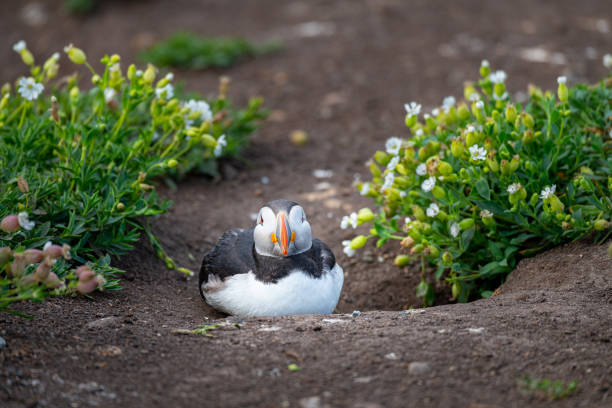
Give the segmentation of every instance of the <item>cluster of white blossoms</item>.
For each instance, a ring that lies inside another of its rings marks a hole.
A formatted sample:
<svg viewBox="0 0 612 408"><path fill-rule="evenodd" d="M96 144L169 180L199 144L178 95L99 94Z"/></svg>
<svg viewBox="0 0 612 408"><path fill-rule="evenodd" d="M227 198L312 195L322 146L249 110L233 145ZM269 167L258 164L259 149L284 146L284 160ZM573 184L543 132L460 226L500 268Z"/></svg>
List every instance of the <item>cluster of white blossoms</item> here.
<svg viewBox="0 0 612 408"><path fill-rule="evenodd" d="M439 214L439 206L435 203L431 203L427 209L426 208L426 213L428 217L432 217L432 218Z"/></svg>
<svg viewBox="0 0 612 408"><path fill-rule="evenodd" d="M448 113L453 106L455 105L456 101L456 99L452 96L447 96L449 97L445 97L442 104L442 107L445 113Z"/></svg>
<svg viewBox="0 0 612 408"><path fill-rule="evenodd" d="M387 170L392 171L394 170L399 163L399 158L398 156L394 156L389 162L387 165Z"/></svg>
<svg viewBox="0 0 612 408"><path fill-rule="evenodd" d="M425 176L427 173L427 167L425 163L420 163L416 168L416 174L420 176Z"/></svg>
<svg viewBox="0 0 612 408"><path fill-rule="evenodd" d="M105 101L107 104L111 102L114 98L116 94L116 93L115 89L111 88L106 88L104 91L104 95Z"/></svg>
<svg viewBox="0 0 612 408"><path fill-rule="evenodd" d="M392 155L398 155L402 144L402 140L396 137L390 137L386 142L385 146L387 153L391 154Z"/></svg>
<svg viewBox="0 0 612 408"><path fill-rule="evenodd" d="M356 251L355 249L351 248L351 240L345 240L343 241L342 242L343 247L343 251L347 256L351 257L355 255Z"/></svg>
<svg viewBox="0 0 612 408"><path fill-rule="evenodd" d="M547 199L553 196L555 192L556 188L556 185L551 185L553 186L547 186L542 190L540 194L540 198L543 200Z"/></svg>
<svg viewBox="0 0 612 408"><path fill-rule="evenodd" d="M370 189L370 183L366 182L364 183L363 183L360 189L360 193L361 195L365 195L369 193Z"/></svg>
<svg viewBox="0 0 612 408"><path fill-rule="evenodd" d="M199 119L205 122L209 122L212 121L212 112L208 103L204 101L191 99L183 105L188 108L192 114L194 112L199 112L199 117L194 120L188 119L186 121L186 126L191 126L195 120Z"/></svg>
<svg viewBox="0 0 612 408"><path fill-rule="evenodd" d="M33 229L35 225L35 222L30 220L27 212L21 212L19 213L18 214L18 222L20 226L24 229L29 231Z"/></svg>
<svg viewBox="0 0 612 408"><path fill-rule="evenodd" d="M217 142L213 153L215 157L219 157L222 153L223 149L227 144L225 133L217 139Z"/></svg>
<svg viewBox="0 0 612 408"><path fill-rule="evenodd" d="M345 229L349 227L350 225L353 229L357 228L358 224L358 214L354 212L348 216L344 216L341 221L341 229Z"/></svg>
<svg viewBox="0 0 612 408"><path fill-rule="evenodd" d="M421 105L416 103L417 102L411 102L410 104L406 104L404 105L406 112L408 116L418 116L420 113L421 109Z"/></svg>
<svg viewBox="0 0 612 408"><path fill-rule="evenodd" d="M481 218L491 218L493 217L493 213L491 211L484 209L482 210L481 210L479 215L480 215Z"/></svg>
<svg viewBox="0 0 612 408"><path fill-rule="evenodd" d="M454 238L458 237L459 233L460 233L461 229L458 223L456 222L452 222L450 226L450 233L453 238Z"/></svg>
<svg viewBox="0 0 612 408"><path fill-rule="evenodd" d="M480 147L476 144L469 147L469 151L471 155L472 160L477 161L482 161L486 160L486 156L487 152L484 148L485 147Z"/></svg>
<svg viewBox="0 0 612 408"><path fill-rule="evenodd" d="M169 83L164 86L159 88L155 88L155 93L157 98L169 100L169 99L173 98L174 94L174 88L172 84Z"/></svg>
<svg viewBox="0 0 612 408"><path fill-rule="evenodd" d="M381 192L383 192L392 187L394 182L394 173L392 172L388 172L385 177L384 182L381 188Z"/></svg>
<svg viewBox="0 0 612 408"><path fill-rule="evenodd" d="M493 83L504 83L507 77L506 73L502 70L499 70L489 75L489 80Z"/></svg>
<svg viewBox="0 0 612 408"><path fill-rule="evenodd" d="M519 191L522 187L523 186L519 183L513 183L508 186L507 191L508 193L513 194Z"/></svg>
<svg viewBox="0 0 612 408"><path fill-rule="evenodd" d="M435 188L436 180L433 176L428 178L422 182L421 187L424 192L428 192L432 190L433 190L434 186Z"/></svg>
<svg viewBox="0 0 612 408"><path fill-rule="evenodd" d="M36 82L34 78L30 77L28 78L22 77L19 81L19 85L18 90L19 94L24 98L31 101L37 99L44 89L44 85L42 83Z"/></svg>

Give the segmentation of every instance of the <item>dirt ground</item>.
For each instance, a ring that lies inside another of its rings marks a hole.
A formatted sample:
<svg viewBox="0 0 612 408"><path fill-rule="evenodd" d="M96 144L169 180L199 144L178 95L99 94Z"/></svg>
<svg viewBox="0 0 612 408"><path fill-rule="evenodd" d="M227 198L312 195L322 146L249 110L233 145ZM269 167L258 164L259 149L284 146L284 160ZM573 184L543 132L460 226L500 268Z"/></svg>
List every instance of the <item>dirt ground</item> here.
<svg viewBox="0 0 612 408"><path fill-rule="evenodd" d="M176 77L204 95L215 94L219 74L232 76L231 98L239 105L252 96L263 96L272 114L254 139L243 162L224 163L222 183L190 176L176 190L162 189L174 203L171 212L155 221L154 228L169 252L182 265L198 270L200 257L226 228L251 226L250 214L272 198L289 198L303 204L317 237L329 244L347 273L337 315L238 320L220 316L200 301L196 281L166 270L145 243L120 262L126 270L123 292L95 294L94 299L66 298L16 306L19 311L35 316L34 321L0 314L0 335L7 341L0 349L0 405L9 407L154 406L370 407L407 406L508 407L522 406L612 407L612 262L603 247L580 242L522 261L496 297L467 304L438 306L423 310L413 292L419 276L415 267L399 269L390 265L393 249L369 249L353 259L343 256L341 242L353 233L339 229L340 216L371 203L349 187L358 172L367 177L364 161L391 136L408 137L403 122L403 103L417 99L429 111L450 94L461 96L463 80L475 78L482 58L508 73L510 90L517 94L530 82L553 88L558 75L567 75L569 82L596 81L604 72L600 57L612 49L612 4L608 1L389 1L172 1L107 1L90 18L67 17L58 0L42 2L11 0L0 3L0 81L12 80L25 72L10 45L23 38L40 59L72 41L95 59L106 53L121 53L126 67L140 48L180 28L208 35L241 35L256 41L282 38L286 48L280 53L251 60L224 71L175 71ZM579 381L577 394L555 402L522 392L516 381L523 376ZM212 321L226 325L210 332L214 337L181 333ZM290 143L287 135L297 128L308 132L309 144L300 148ZM330 179L314 178L314 169L333 170ZM449 297L439 288L439 304ZM302 370L289 371L292 362Z"/></svg>

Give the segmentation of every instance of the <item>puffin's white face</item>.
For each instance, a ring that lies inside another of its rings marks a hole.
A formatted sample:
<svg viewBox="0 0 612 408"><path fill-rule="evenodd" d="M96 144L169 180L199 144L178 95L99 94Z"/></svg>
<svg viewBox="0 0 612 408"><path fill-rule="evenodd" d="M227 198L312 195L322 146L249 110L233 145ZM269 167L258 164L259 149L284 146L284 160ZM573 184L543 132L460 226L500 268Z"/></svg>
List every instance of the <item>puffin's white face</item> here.
<svg viewBox="0 0 612 408"><path fill-rule="evenodd" d="M254 232L254 239L256 251L261 255L281 257L294 255L309 250L312 245L311 227L306 218L305 212L302 207L298 205L294 205L290 210L289 215L284 211L280 211L277 215L269 206L264 206L260 211L257 218L257 223Z"/></svg>

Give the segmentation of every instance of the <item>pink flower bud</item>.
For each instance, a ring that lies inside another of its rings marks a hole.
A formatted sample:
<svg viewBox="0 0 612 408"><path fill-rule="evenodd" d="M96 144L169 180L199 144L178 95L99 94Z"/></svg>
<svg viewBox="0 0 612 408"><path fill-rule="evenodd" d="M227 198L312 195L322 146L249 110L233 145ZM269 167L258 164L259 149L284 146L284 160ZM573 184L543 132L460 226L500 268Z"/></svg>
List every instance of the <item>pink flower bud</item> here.
<svg viewBox="0 0 612 408"><path fill-rule="evenodd" d="M34 276L37 282L42 282L46 280L50 273L52 267L55 262L55 260L51 258L47 257L44 261L39 264L34 274Z"/></svg>
<svg viewBox="0 0 612 408"><path fill-rule="evenodd" d="M13 261L11 265L11 275L14 277L18 277L22 276L24 272L26 267L25 256L23 253L16 253L15 252Z"/></svg>
<svg viewBox="0 0 612 408"><path fill-rule="evenodd" d="M26 266L27 265L38 263L42 261L44 257L44 255L43 251L36 249L28 249L23 252L25 259Z"/></svg>
<svg viewBox="0 0 612 408"><path fill-rule="evenodd" d="M44 255L53 259L55 259L63 256L63 254L62 247L58 245L46 245L44 251Z"/></svg>
<svg viewBox="0 0 612 408"><path fill-rule="evenodd" d="M82 294L88 294L92 292L97 288L98 284L98 283L95 279L91 279L87 281L79 281L79 282L77 286L77 291Z"/></svg>
<svg viewBox="0 0 612 408"><path fill-rule="evenodd" d="M95 275L95 272L90 269L89 269L82 271L79 275L79 282L87 282L94 279Z"/></svg>
<svg viewBox="0 0 612 408"><path fill-rule="evenodd" d="M77 268L75 272L77 276L80 279L82 273L89 271L91 271L90 267L87 265L81 265L81 266Z"/></svg>
<svg viewBox="0 0 612 408"><path fill-rule="evenodd" d="M20 227L18 219L19 218L15 215L9 215L4 218L0 223L0 229L6 232L11 232L16 231Z"/></svg>
<svg viewBox="0 0 612 408"><path fill-rule="evenodd" d="M60 281L58 277L54 272L50 272L46 279L42 282L49 288L53 288L53 289L61 287L64 283Z"/></svg>
<svg viewBox="0 0 612 408"><path fill-rule="evenodd" d="M10 247L0 247L0 265L1 265L7 262L12 256L12 251Z"/></svg>

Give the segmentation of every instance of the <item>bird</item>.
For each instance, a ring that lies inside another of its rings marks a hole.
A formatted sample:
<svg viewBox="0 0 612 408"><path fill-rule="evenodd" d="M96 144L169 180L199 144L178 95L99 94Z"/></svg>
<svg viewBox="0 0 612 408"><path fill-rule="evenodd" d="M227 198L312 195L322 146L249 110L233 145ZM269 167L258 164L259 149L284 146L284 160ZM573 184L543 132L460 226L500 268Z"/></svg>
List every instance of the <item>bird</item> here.
<svg viewBox="0 0 612 408"><path fill-rule="evenodd" d="M338 302L344 279L343 269L337 264L333 253L327 245L318 239L312 237L311 228L303 208L295 202L282 199L272 201L263 206L258 213L255 227L248 229L230 229L219 238L215 246L204 255L199 275L199 288L203 300L212 307L227 314L241 317L262 316L275 316L301 314L329 314L333 312Z"/></svg>

